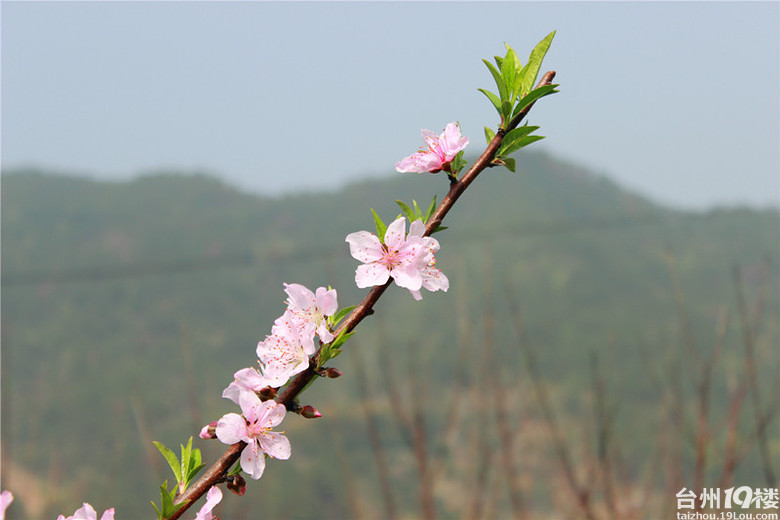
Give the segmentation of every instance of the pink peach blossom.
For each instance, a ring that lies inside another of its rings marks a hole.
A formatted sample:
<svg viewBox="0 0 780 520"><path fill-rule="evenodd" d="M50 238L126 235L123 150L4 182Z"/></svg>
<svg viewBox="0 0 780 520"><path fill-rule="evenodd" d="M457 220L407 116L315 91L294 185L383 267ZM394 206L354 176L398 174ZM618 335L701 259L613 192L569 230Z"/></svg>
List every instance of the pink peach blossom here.
<svg viewBox="0 0 780 520"><path fill-rule="evenodd" d="M246 442L247 446L243 449L240 460L242 469L253 479L258 479L262 476L265 466L265 455L285 460L291 456L291 447L288 439L280 433L271 431L272 428L280 424L286 413L285 406L277 403L272 400L262 402L256 394L249 392L242 392L239 397L242 414L228 413L219 420L216 429L216 434L220 441L226 444L234 444L240 441Z"/></svg>
<svg viewBox="0 0 780 520"><path fill-rule="evenodd" d="M278 387L286 383L292 376L305 370L309 363L309 355L314 354L314 348L311 338L302 337L298 329L293 323L291 317L286 313L276 321L272 329L272 334L263 341L259 342L256 349L257 355L263 365L262 374L266 386Z"/></svg>
<svg viewBox="0 0 780 520"><path fill-rule="evenodd" d="M355 279L357 286L361 288L385 284L391 276L399 287L407 288L411 291L419 290L423 283L422 271L428 265L426 243L419 237L414 236L406 237L405 228L405 217L400 217L387 227L383 244L377 236L367 231L361 231L349 234L346 239L350 246L350 250L352 257L364 263L357 268Z"/></svg>
<svg viewBox="0 0 780 520"><path fill-rule="evenodd" d="M334 339L333 334L328 330L327 323L325 318L334 314L338 308L336 290L322 287L317 288L315 293L304 286L299 284L284 284L285 290L288 296L288 305L287 312L292 315L294 323L300 327L302 334L314 336L315 332L322 342L328 343Z"/></svg>
<svg viewBox="0 0 780 520"><path fill-rule="evenodd" d="M416 153L404 158L395 165L396 170L401 173L423 173L428 172L435 173L442 170L449 171L449 166L454 157L469 144L469 139L461 136L460 127L456 122L451 122L445 128L442 134L438 135L430 130L422 129L422 136L429 149L421 149Z"/></svg>

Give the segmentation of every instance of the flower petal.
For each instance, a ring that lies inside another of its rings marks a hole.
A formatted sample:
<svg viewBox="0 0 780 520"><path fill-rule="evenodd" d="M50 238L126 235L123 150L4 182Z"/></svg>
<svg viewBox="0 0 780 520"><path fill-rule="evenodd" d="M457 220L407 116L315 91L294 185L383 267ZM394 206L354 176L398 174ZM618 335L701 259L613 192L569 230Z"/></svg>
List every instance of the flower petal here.
<svg viewBox="0 0 780 520"><path fill-rule="evenodd" d="M395 269L390 273L398 286L406 288L410 290L419 290L422 286L422 281L423 281L420 269L413 264L403 267Z"/></svg>
<svg viewBox="0 0 780 520"><path fill-rule="evenodd" d="M279 404L272 400L268 400L262 404L263 407L259 421L263 428L271 428L280 424L286 415L286 406Z"/></svg>
<svg viewBox="0 0 780 520"><path fill-rule="evenodd" d="M461 136L460 126L455 122L450 122L445 128L439 140L440 145L445 156L446 161L450 161L462 150L469 144L469 139Z"/></svg>
<svg viewBox="0 0 780 520"><path fill-rule="evenodd" d="M4 519L5 512L6 510L14 500L14 496L12 492L8 490L3 490L0 494L0 520Z"/></svg>
<svg viewBox="0 0 780 520"><path fill-rule="evenodd" d="M423 173L428 171L420 167L419 162L416 157L422 154L413 154L413 155L406 157L400 161L395 164L395 168L397 172L402 173Z"/></svg>
<svg viewBox="0 0 780 520"><path fill-rule="evenodd" d="M197 513L194 520L212 520L213 518L212 511L217 504L222 500L222 491L216 486L212 486L206 494L207 500Z"/></svg>
<svg viewBox="0 0 780 520"><path fill-rule="evenodd" d="M283 434L276 432L267 432L258 438L261 447L264 452L270 456L282 460L286 460L290 458L291 454L291 446L289 440Z"/></svg>
<svg viewBox="0 0 780 520"><path fill-rule="evenodd" d="M73 515L68 517L64 517L64 515L59 515L57 520L97 520L97 512L91 505L87 503L83 503L82 507L75 511ZM113 508L112 510L111 510L113 515Z"/></svg>
<svg viewBox="0 0 780 520"><path fill-rule="evenodd" d="M307 288L300 284L288 284L284 284L285 291L288 295L291 303L301 309L308 309L314 302L314 294Z"/></svg>
<svg viewBox="0 0 780 520"><path fill-rule="evenodd" d="M234 413L228 413L219 419L216 428L216 434L218 439L225 444L234 444L240 441L246 441L248 438L246 434L246 423L244 419L241 415Z"/></svg>
<svg viewBox="0 0 780 520"><path fill-rule="evenodd" d="M432 131L427 129L422 129L421 131L422 137L429 149L432 149L438 146L439 140L439 135Z"/></svg>
<svg viewBox="0 0 780 520"><path fill-rule="evenodd" d="M247 444L247 445L242 452L241 457L241 467L251 478L256 480L262 477L265 467L265 456L263 452L259 450L257 441L253 440Z"/></svg>
<svg viewBox="0 0 780 520"><path fill-rule="evenodd" d="M396 170L400 173L414 173L437 172L441 170L443 165L442 158L436 153L429 151L425 152L419 152L405 158L396 164Z"/></svg>
<svg viewBox="0 0 780 520"><path fill-rule="evenodd" d="M405 242L398 250L398 255L404 266L411 264L416 265L420 270L428 264L427 257L428 253L427 246L427 238L409 237Z"/></svg>
<svg viewBox="0 0 780 520"><path fill-rule="evenodd" d="M259 390L264 386L262 375L253 368L245 368L238 371L234 374L234 378L239 385L247 389L255 391Z"/></svg>
<svg viewBox="0 0 780 520"><path fill-rule="evenodd" d="M367 263L357 267L355 279L356 285L360 288L364 288L372 286L382 285L386 283L390 275L390 273L384 265L375 262L373 263Z"/></svg>
<svg viewBox="0 0 780 520"><path fill-rule="evenodd" d="M422 238L425 230L425 225L421 219L417 219L410 224L409 230L408 237L415 237Z"/></svg>
<svg viewBox="0 0 780 520"><path fill-rule="evenodd" d="M324 320L316 330L317 334L323 343L330 343L336 337L327 329L327 324Z"/></svg>
<svg viewBox="0 0 780 520"><path fill-rule="evenodd" d="M239 397L240 393L245 390L235 381L233 381L223 390L222 397L230 400L238 404Z"/></svg>
<svg viewBox="0 0 780 520"><path fill-rule="evenodd" d="M253 368L245 368L238 371L234 374L234 381L222 392L222 397L229 399L239 405L239 396L242 391L248 391L252 392L260 390L268 384L260 373Z"/></svg>
<svg viewBox="0 0 780 520"><path fill-rule="evenodd" d="M249 422L258 420L262 415L264 411L263 403L258 396L258 395L253 392L243 392L239 397L239 404L241 408L243 417L244 416Z"/></svg>
<svg viewBox="0 0 780 520"><path fill-rule="evenodd" d="M350 253L352 257L364 263L376 261L381 259L383 255L382 245L378 237L367 231L359 231L347 235L346 240L350 246Z"/></svg>
<svg viewBox="0 0 780 520"><path fill-rule="evenodd" d="M315 296L316 307L319 309L323 316L331 316L338 310L337 296L337 292L335 289L327 290L323 287L319 287L316 291Z"/></svg>
<svg viewBox="0 0 780 520"><path fill-rule="evenodd" d="M400 217L387 226L384 238L384 242L388 249L397 250L404 244L406 233L405 234L406 226L405 227L406 221L405 217Z"/></svg>
<svg viewBox="0 0 780 520"><path fill-rule="evenodd" d="M423 271L423 287L432 292L440 290L447 292L449 287L449 281L442 271L434 267L430 267Z"/></svg>

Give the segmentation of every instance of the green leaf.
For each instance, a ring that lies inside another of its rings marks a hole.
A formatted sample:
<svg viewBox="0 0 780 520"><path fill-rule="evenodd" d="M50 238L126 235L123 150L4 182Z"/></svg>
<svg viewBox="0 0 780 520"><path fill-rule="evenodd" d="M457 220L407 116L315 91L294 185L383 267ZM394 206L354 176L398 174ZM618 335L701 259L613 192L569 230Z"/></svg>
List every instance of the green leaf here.
<svg viewBox="0 0 780 520"><path fill-rule="evenodd" d="M456 177L459 171L466 165L466 161L463 158L464 152L462 149L452 160L450 164L450 168L452 175Z"/></svg>
<svg viewBox="0 0 780 520"><path fill-rule="evenodd" d="M422 220L423 216L421 208L419 207L417 202L413 198L414 214L415 219L410 219L410 222L413 222L415 220Z"/></svg>
<svg viewBox="0 0 780 520"><path fill-rule="evenodd" d="M518 72L522 69L522 65L519 59L519 58L514 50L510 45L505 42L504 41L505 48L508 50L507 55L511 55L511 56L515 63L515 67Z"/></svg>
<svg viewBox="0 0 780 520"><path fill-rule="evenodd" d="M190 459L192 455L192 436L189 437L188 443L186 447L184 445L180 445L181 451L181 466L183 470L189 468L190 463Z"/></svg>
<svg viewBox="0 0 780 520"><path fill-rule="evenodd" d="M531 144L544 138L544 136L534 135L530 135L516 140L503 151L504 155L509 155L514 152L526 146ZM506 161L506 159L503 160Z"/></svg>
<svg viewBox="0 0 780 520"><path fill-rule="evenodd" d="M172 511L173 507L173 501L167 488L167 482L166 480L162 486L161 484L161 499L163 512L164 516L169 516Z"/></svg>
<svg viewBox="0 0 780 520"><path fill-rule="evenodd" d="M506 95L502 96L502 100L512 104L514 101L514 91L515 79L518 71L515 67L516 63L512 57L509 50L508 50L505 58L503 59L501 67L501 73L505 88Z"/></svg>
<svg viewBox="0 0 780 520"><path fill-rule="evenodd" d="M161 494L161 505L160 510L153 501L152 504L153 506L158 513L158 518L168 518L184 506L187 502L182 503L174 506L174 501L176 490L175 486L170 492L167 488L168 482L167 480L160 486Z"/></svg>
<svg viewBox="0 0 780 520"><path fill-rule="evenodd" d="M330 349L329 352L328 360L331 360L339 356L344 351L341 349Z"/></svg>
<svg viewBox="0 0 780 520"><path fill-rule="evenodd" d="M515 171L516 166L516 162L514 158L505 158L503 159L505 167L514 173L516 170Z"/></svg>
<svg viewBox="0 0 780 520"><path fill-rule="evenodd" d="M323 346L318 357L318 360L316 369L320 368L330 360L338 356L342 352L340 348L346 341L356 333L356 331L347 333L344 329L331 343Z"/></svg>
<svg viewBox="0 0 780 520"><path fill-rule="evenodd" d="M352 306L346 307L337 311L334 315L328 318L328 322L331 327L334 327L357 306L354 305Z"/></svg>
<svg viewBox="0 0 780 520"><path fill-rule="evenodd" d="M424 220L425 224L430 219L434 212L436 208L436 205L437 199L435 194L432 200L432 201L428 207L425 214Z"/></svg>
<svg viewBox="0 0 780 520"><path fill-rule="evenodd" d="M448 229L448 226L441 226L441 225L437 227L431 232L431 235L438 232Z"/></svg>
<svg viewBox="0 0 780 520"><path fill-rule="evenodd" d="M478 90L488 97L488 98L496 109L499 114L503 116L502 109L502 103L500 99L493 93L484 89L480 88Z"/></svg>
<svg viewBox="0 0 780 520"><path fill-rule="evenodd" d="M186 505L190 501L185 501L174 506L174 502L176 491L176 486L171 491L167 491L167 480L161 487L163 518L168 518Z"/></svg>
<svg viewBox="0 0 780 520"><path fill-rule="evenodd" d="M182 467L175 454L168 448L163 444L154 440L153 443L157 448L166 460L173 471L178 483L182 483Z"/></svg>
<svg viewBox="0 0 780 520"><path fill-rule="evenodd" d="M201 453L199 449L195 449L191 457L189 463L190 461L189 467L191 468L199 465L203 462L202 461Z"/></svg>
<svg viewBox="0 0 780 520"><path fill-rule="evenodd" d="M537 44L530 54L528 62L521 72L522 80L520 93L521 97L531 91L535 83L544 58L551 44L556 32L553 31Z"/></svg>
<svg viewBox="0 0 780 520"><path fill-rule="evenodd" d="M555 89L560 85L556 84L542 86L533 90L526 95L521 97L514 109L514 110L510 119L513 119L519 112L532 103L545 96L559 92Z"/></svg>
<svg viewBox="0 0 780 520"><path fill-rule="evenodd" d="M491 129L485 126L484 131L486 139L488 145L491 143L495 136L495 132Z"/></svg>
<svg viewBox="0 0 780 520"><path fill-rule="evenodd" d="M329 345L332 350L338 349L350 338L356 333L356 331L348 332L342 331L336 339Z"/></svg>
<svg viewBox="0 0 780 520"><path fill-rule="evenodd" d="M511 59L514 63L514 67L516 72L514 80L511 86L513 94L512 99L513 102L519 96L521 89L521 79L522 81L521 72L523 67L519 58L516 53L512 47L505 43L508 52L507 55L507 59Z"/></svg>
<svg viewBox="0 0 780 520"><path fill-rule="evenodd" d="M202 457L199 449L192 449L192 437L191 435L186 446L181 445L181 450L182 454L181 461L181 469L183 484L180 480L180 485L181 491L184 491L197 473L205 466L202 462Z"/></svg>
<svg viewBox="0 0 780 520"><path fill-rule="evenodd" d="M501 100L503 101L508 99L508 91L507 86L501 72L494 66L488 61L483 59L484 64L485 63L494 79L495 83L496 83Z"/></svg>
<svg viewBox="0 0 780 520"><path fill-rule="evenodd" d="M384 238L387 227L383 222L376 212L375 212L372 207L371 212L375 223L378 239L379 237L380 242L384 244Z"/></svg>
<svg viewBox="0 0 780 520"><path fill-rule="evenodd" d="M512 107L512 103L509 101L502 101L502 110L501 112L502 120L503 121L508 123L511 119Z"/></svg>
<svg viewBox="0 0 780 520"><path fill-rule="evenodd" d="M521 139L539 129L539 126L523 125L507 133L502 142L496 155L500 157L511 154L506 151L513 146L515 142Z"/></svg>
<svg viewBox="0 0 780 520"><path fill-rule="evenodd" d="M505 143L508 141L512 141L530 134L539 129L539 126L524 125L516 128L507 133L503 141Z"/></svg>
<svg viewBox="0 0 780 520"><path fill-rule="evenodd" d="M399 205L404 215L410 222L413 221L415 216L413 211L407 204L400 200L396 200L395 202Z"/></svg>

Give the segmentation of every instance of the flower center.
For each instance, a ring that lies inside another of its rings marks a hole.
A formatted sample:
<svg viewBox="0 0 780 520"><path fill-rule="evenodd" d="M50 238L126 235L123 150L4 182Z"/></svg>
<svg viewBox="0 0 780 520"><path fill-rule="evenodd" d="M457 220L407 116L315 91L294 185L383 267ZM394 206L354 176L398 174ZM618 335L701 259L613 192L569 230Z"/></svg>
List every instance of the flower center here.
<svg viewBox="0 0 780 520"><path fill-rule="evenodd" d="M395 250L389 249L384 243L382 246L384 253L381 261L387 268L391 270L401 265L401 260L399 252Z"/></svg>
<svg viewBox="0 0 780 520"><path fill-rule="evenodd" d="M252 438L256 438L268 432L271 428L267 427L263 427L259 422L255 421L247 424L247 430L248 436Z"/></svg>

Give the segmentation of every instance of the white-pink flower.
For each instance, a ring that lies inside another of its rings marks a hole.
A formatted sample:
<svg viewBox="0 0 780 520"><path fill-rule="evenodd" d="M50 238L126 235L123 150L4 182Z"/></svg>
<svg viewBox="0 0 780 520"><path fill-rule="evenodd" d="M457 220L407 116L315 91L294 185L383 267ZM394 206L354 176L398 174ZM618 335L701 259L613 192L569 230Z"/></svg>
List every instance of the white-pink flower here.
<svg viewBox="0 0 780 520"><path fill-rule="evenodd" d="M5 516L5 512L9 505L13 502L14 498L13 494L8 490L3 490L0 494L0 520L4 520Z"/></svg>
<svg viewBox="0 0 780 520"><path fill-rule="evenodd" d="M460 127L456 122L451 122L445 128L442 134L438 135L430 130L422 129L422 136L429 149L421 149L416 153L404 158L395 165L397 171L401 173L421 173L428 172L435 173L442 170L449 171L449 166L454 157L469 144L469 139L461 136Z"/></svg>
<svg viewBox="0 0 780 520"><path fill-rule="evenodd" d="M295 324L299 326L302 336L312 336L316 333L323 342L328 343L334 339L333 334L328 330L326 317L334 314L338 310L337 293L334 289L328 290L323 287L317 288L315 293L304 286L299 284L284 284L285 290L288 296L288 304L287 313L291 314Z"/></svg>
<svg viewBox="0 0 780 520"><path fill-rule="evenodd" d="M265 466L265 455L285 460L291 456L291 447L288 439L279 432L269 431L274 427L280 424L286 413L285 406L277 403L272 400L262 402L256 394L249 392L242 392L240 396L241 415L234 413L228 413L219 420L216 429L216 434L220 441L227 444L234 444L240 441L248 443L241 455L241 467L252 479L258 479L262 476Z"/></svg>
<svg viewBox="0 0 780 520"><path fill-rule="evenodd" d="M303 371L308 367L309 361L308 356L314 354L314 347L311 341L302 342L301 334L287 313L277 320L272 328L272 334L263 341L259 342L256 349L257 355L263 365L263 372L264 386L278 387L284 384L294 375Z"/></svg>
<svg viewBox="0 0 780 520"><path fill-rule="evenodd" d="M234 374L234 380L223 392L221 397L229 399L238 404L240 393L244 391L256 392L269 385L269 382L255 368L245 368L238 371Z"/></svg>
<svg viewBox="0 0 780 520"><path fill-rule="evenodd" d="M97 512L89 503L83 503L83 507L75 511L74 515L67 517L63 515L58 516L57 520L97 520ZM114 508L107 509L100 518L100 520L114 520Z"/></svg>
<svg viewBox="0 0 780 520"><path fill-rule="evenodd" d="M367 231L361 231L349 234L346 239L350 246L350 250L352 257L364 263L357 268L355 279L357 286L361 288L385 284L390 276L401 287L414 291L418 290L422 287L423 279L422 271L427 265L427 255L426 244L421 237L414 236L406 237L405 230L405 217L400 217L387 227L383 244L376 235Z"/></svg>
<svg viewBox="0 0 780 520"><path fill-rule="evenodd" d="M215 506L221 501L223 495L220 489L216 486L212 486L207 493L206 497L207 497L205 504L201 508L196 515L194 520L212 520L214 519L212 511Z"/></svg>
<svg viewBox="0 0 780 520"><path fill-rule="evenodd" d="M433 292L440 290L447 292L449 285L449 281L442 271L436 267L435 252L439 250L440 246L437 240L431 237L422 237L426 227L421 220L415 220L410 226L408 237L420 237L425 243L425 247L428 253L426 256L426 267L421 271L422 275L422 287ZM415 300L420 300L422 297L420 290L410 290Z"/></svg>

